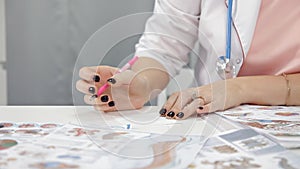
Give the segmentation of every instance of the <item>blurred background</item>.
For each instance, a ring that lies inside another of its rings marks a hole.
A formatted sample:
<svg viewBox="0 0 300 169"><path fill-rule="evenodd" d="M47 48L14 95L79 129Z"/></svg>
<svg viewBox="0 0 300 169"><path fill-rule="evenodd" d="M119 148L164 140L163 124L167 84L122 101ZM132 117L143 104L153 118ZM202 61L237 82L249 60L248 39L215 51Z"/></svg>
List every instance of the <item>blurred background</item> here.
<svg viewBox="0 0 300 169"><path fill-rule="evenodd" d="M0 0L0 105L69 105L73 104L72 95L72 78L75 63L81 49L90 36L103 26L120 17L133 14L153 11L154 0L128 0L124 1L120 0ZM140 36L135 36L124 41L114 47L113 51L107 53L109 59L105 59L102 63L115 66L119 65L123 58L134 52L134 46L137 42ZM147 17L142 21L136 22L142 31Z"/></svg>

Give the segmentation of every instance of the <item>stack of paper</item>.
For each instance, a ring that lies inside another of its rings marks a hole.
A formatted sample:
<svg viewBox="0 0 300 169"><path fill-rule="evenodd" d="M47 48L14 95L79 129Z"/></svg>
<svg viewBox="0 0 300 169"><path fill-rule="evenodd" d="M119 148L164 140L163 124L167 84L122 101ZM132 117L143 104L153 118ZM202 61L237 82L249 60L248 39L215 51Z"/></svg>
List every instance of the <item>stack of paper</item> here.
<svg viewBox="0 0 300 169"><path fill-rule="evenodd" d="M300 107L296 107L290 106L292 107L280 106L264 106L248 105L244 105L223 112L219 112L220 115L244 125L249 126L254 129L261 132L267 133L275 137L284 147L289 148L300 148Z"/></svg>

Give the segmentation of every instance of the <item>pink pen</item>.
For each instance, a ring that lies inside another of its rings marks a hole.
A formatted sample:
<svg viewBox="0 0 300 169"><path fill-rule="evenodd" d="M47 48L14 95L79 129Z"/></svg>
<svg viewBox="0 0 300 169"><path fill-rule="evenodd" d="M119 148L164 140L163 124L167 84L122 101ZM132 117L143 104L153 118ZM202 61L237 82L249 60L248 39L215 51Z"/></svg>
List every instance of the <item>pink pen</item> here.
<svg viewBox="0 0 300 169"><path fill-rule="evenodd" d="M134 56L133 58L120 69L116 72L116 74L120 73L128 69L138 60L138 56ZM107 83L105 84L98 90L97 95L100 96L109 86L109 84Z"/></svg>

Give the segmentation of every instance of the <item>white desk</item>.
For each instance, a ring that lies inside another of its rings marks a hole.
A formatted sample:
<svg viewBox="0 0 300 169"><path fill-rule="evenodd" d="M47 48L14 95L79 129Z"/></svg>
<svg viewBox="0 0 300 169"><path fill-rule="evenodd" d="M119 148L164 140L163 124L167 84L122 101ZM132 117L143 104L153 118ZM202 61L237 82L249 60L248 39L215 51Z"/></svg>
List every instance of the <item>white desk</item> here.
<svg viewBox="0 0 300 169"><path fill-rule="evenodd" d="M75 111L75 107L73 106L0 106L0 111L1 121L23 122L53 122L62 123L77 122L76 112Z"/></svg>

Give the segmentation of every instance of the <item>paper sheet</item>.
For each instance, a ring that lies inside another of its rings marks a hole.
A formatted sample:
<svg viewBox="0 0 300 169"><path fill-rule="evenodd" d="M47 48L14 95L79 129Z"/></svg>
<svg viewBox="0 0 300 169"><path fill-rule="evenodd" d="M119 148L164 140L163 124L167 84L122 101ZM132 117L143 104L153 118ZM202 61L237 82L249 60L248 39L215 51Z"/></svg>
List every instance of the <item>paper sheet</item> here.
<svg viewBox="0 0 300 169"><path fill-rule="evenodd" d="M38 130L38 132L27 132L17 133L18 127L25 124L19 123L0 130L4 131L10 129L11 132L2 132L0 143L0 147L4 147L0 151L0 168L84 168L103 168L107 169L112 168L154 168L183 168L192 162L202 146L205 140L202 136L187 136L187 137L176 135L162 135L150 133L136 132L128 130L111 130L87 128L83 128L79 126L69 124L65 125L58 124L50 130L45 128L40 127L45 124L29 125L26 129L29 131ZM189 156L184 155L188 152Z"/></svg>
<svg viewBox="0 0 300 169"><path fill-rule="evenodd" d="M31 168L44 169L77 168L101 169L118 168L126 169L137 168L145 169L150 168L243 168L296 168L300 166L299 157L288 151L275 140L250 128L245 128L241 126L233 128L233 124L227 123L219 115L211 115L204 117L182 121L167 120L152 114L148 115L141 113L132 112L131 119L116 114L100 118L98 113L94 111L94 115L81 117L82 126L70 124L23 122L18 123L8 122L0 122L5 127L0 129L0 169ZM280 123L285 127L290 127L299 123L298 108L251 106L246 105L237 108L219 113L229 118L244 124L248 122L257 122L263 125ZM293 133L298 132L297 127L290 130L272 128L260 128L259 131ZM219 128L217 133L212 127ZM127 124L131 124L130 129L127 128ZM187 125L192 122L192 125Z"/></svg>
<svg viewBox="0 0 300 169"><path fill-rule="evenodd" d="M276 138L283 145L288 148L293 148L300 147L300 107L292 106L288 107L284 106L264 106L248 105L245 105L222 112L217 113L227 118L253 128L258 131L270 134Z"/></svg>
<svg viewBox="0 0 300 169"><path fill-rule="evenodd" d="M300 165L299 156L296 155L286 150L273 140L253 130L249 129L241 129L236 131L224 133L214 137L209 138L197 156L193 163L192 163L186 168L193 169L197 168L202 169L227 169L256 168L289 169L294 169L299 168Z"/></svg>

